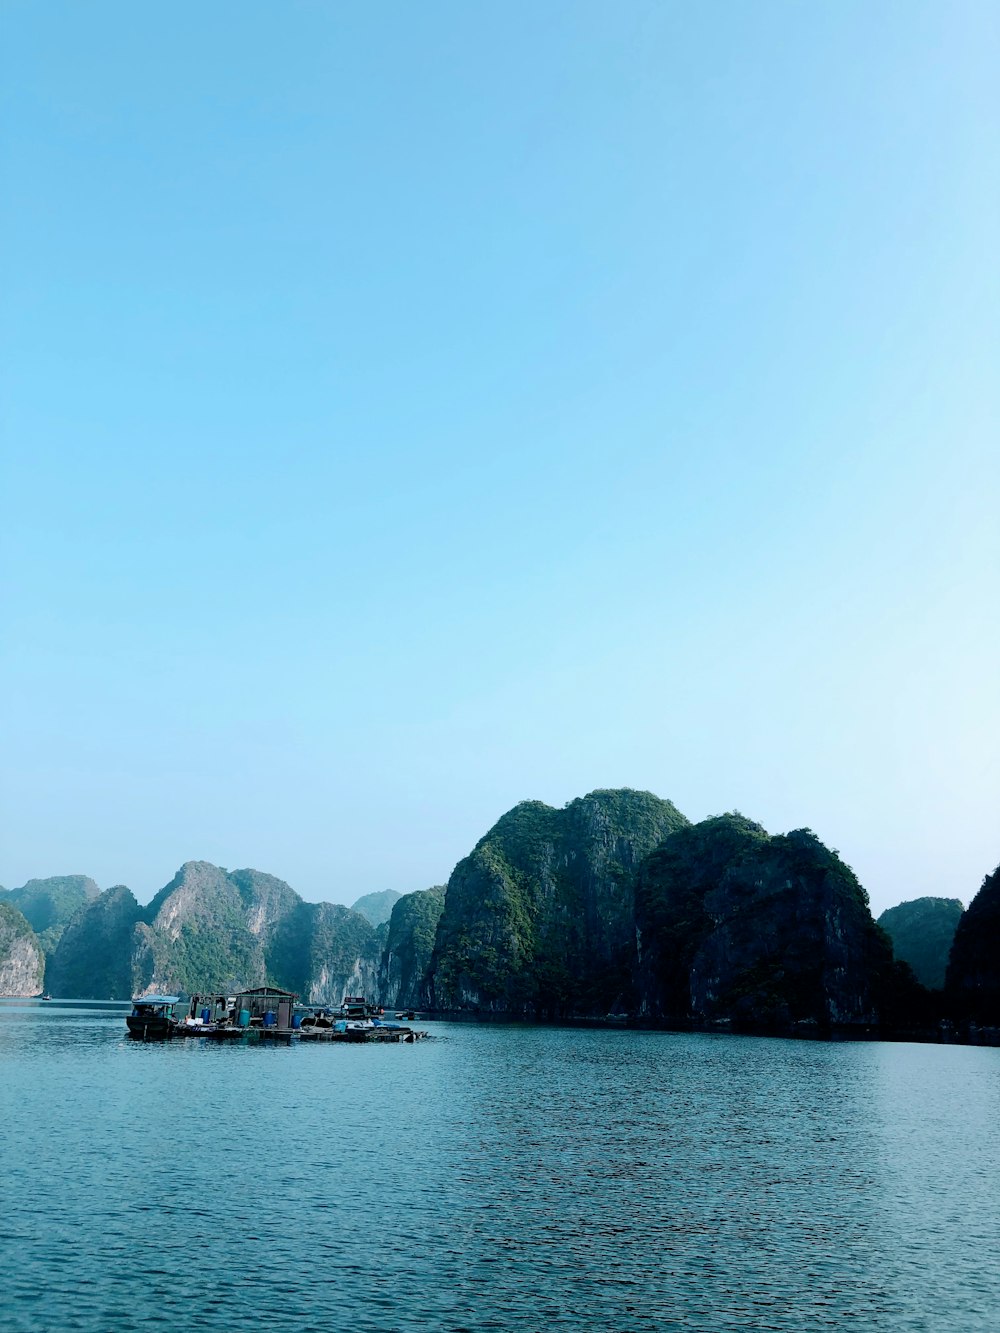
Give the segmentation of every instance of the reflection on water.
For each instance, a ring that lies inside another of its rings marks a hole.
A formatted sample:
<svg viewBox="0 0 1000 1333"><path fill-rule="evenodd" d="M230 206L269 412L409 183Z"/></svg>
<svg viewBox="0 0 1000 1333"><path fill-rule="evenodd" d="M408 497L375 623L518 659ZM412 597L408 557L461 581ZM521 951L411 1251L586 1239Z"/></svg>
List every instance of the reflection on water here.
<svg viewBox="0 0 1000 1333"><path fill-rule="evenodd" d="M185 1329L369 1330L490 1329L738 1330L889 1329L993 1333L1000 1304L1000 1050L878 1044L832 1045L732 1037L434 1024L437 1040L411 1046L216 1045L196 1040L143 1045L125 1037L125 1007L0 1002L0 1129L9 1263L0 1299L0 1330L122 1330L166 1324Z"/></svg>

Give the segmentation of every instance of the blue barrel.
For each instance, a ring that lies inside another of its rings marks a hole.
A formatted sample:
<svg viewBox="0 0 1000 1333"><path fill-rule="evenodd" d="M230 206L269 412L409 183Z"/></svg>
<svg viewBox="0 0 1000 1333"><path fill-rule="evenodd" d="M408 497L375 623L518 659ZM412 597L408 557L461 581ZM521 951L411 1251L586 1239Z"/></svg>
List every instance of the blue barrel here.
<svg viewBox="0 0 1000 1333"><path fill-rule="evenodd" d="M276 1022L276 1017L273 1011L266 1011L263 1016L263 1027L268 1028L274 1026Z"/></svg>
<svg viewBox="0 0 1000 1333"><path fill-rule="evenodd" d="M211 1019L211 1010L208 1006L201 1009L201 1018L203 1023L209 1023Z"/></svg>
<svg viewBox="0 0 1000 1333"><path fill-rule="evenodd" d="M248 1028L250 1024L250 1012L246 1009L240 1009L238 1017L238 1026L241 1028Z"/></svg>
<svg viewBox="0 0 1000 1333"><path fill-rule="evenodd" d="M302 1018L300 1014L294 1014L292 1020L292 1025L293 1029L298 1030L301 1026Z"/></svg>

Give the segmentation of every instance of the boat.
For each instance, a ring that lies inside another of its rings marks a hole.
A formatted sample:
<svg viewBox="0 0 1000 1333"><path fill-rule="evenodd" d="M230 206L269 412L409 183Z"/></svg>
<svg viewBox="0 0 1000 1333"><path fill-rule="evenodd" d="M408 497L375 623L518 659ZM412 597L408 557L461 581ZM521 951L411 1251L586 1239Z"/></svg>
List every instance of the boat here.
<svg viewBox="0 0 1000 1333"><path fill-rule="evenodd" d="M298 1031L300 1036L311 1039L329 1036L334 1026L336 1016L333 1010L327 1007L321 1006L309 1009L294 1016L298 1019Z"/></svg>
<svg viewBox="0 0 1000 1333"><path fill-rule="evenodd" d="M174 1035L179 1026L175 1013L175 1007L179 1002L179 996L158 996L135 996L132 1001L132 1012L126 1016L126 1024L130 1036L142 1040L167 1039Z"/></svg>
<svg viewBox="0 0 1000 1333"><path fill-rule="evenodd" d="M415 1031L399 1022L386 1020L384 1007L372 1003L359 996L346 996L340 1008L340 1020L334 1025L333 1038L353 1042L412 1042L426 1035ZM396 1014L396 1019L411 1019L415 1017L415 1012L410 1010Z"/></svg>
<svg viewBox="0 0 1000 1333"><path fill-rule="evenodd" d="M40 998L43 1001L51 1001L53 997L48 993L43 993Z"/></svg>
<svg viewBox="0 0 1000 1333"><path fill-rule="evenodd" d="M360 996L345 996L340 1008L340 1017L353 1022L369 1022L384 1016L384 1009L366 1000Z"/></svg>

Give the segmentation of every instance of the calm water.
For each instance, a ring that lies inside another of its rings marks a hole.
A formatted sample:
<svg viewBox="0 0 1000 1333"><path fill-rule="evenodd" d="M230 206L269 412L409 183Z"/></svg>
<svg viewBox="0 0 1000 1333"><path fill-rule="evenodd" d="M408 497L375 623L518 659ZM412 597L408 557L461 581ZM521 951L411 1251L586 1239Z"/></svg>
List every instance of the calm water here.
<svg viewBox="0 0 1000 1333"><path fill-rule="evenodd" d="M1000 1328L1000 1050L913 1045L826 1045L718 1036L430 1025L436 1039L412 1046L215 1047L193 1040L145 1046L126 1039L122 1008L0 1002L0 1155L5 1264L0 1289L1 1330L295 1330L753 1330L892 1329L963 1333Z"/></svg>

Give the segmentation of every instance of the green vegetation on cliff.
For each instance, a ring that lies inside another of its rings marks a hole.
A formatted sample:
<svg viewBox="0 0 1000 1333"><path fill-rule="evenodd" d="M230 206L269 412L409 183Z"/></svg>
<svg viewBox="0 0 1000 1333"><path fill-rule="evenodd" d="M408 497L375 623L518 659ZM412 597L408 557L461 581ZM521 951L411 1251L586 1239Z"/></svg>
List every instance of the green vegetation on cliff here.
<svg viewBox="0 0 1000 1333"><path fill-rule="evenodd" d="M27 938L32 939L37 938L30 923L23 913L12 903L0 900L0 921L3 925L5 939L12 940Z"/></svg>
<svg viewBox="0 0 1000 1333"><path fill-rule="evenodd" d="M300 902L277 925L268 955L269 976L274 984L294 991L309 1003L339 1003L348 990L371 994L378 952L375 929L364 916L340 904Z"/></svg>
<svg viewBox="0 0 1000 1333"><path fill-rule="evenodd" d="M51 960L51 988L66 996L105 998L155 990L190 993L227 992L271 981L323 1002L341 999L345 989L372 992L386 927L379 933L359 914L339 905L305 903L284 881L252 869L229 871L205 862L187 862L144 910L123 886L84 903L75 914Z"/></svg>
<svg viewBox="0 0 1000 1333"><path fill-rule="evenodd" d="M48 955L55 948L64 929L78 908L99 896L100 889L91 878L81 875L70 875L31 880L19 888L0 891L0 899L5 900L22 912L37 936L41 946Z"/></svg>
<svg viewBox="0 0 1000 1333"><path fill-rule="evenodd" d="M644 791L598 790L558 810L536 801L524 801L505 814L454 871L448 885L429 977L429 998L438 1006L557 1016L604 1013L631 1003L634 950L634 879L640 860L668 834L688 822L672 804Z"/></svg>
<svg viewBox="0 0 1000 1333"><path fill-rule="evenodd" d="M419 1007L425 1003L424 981L432 959L438 925L444 908L445 886L434 887L401 897L393 907L384 946L379 974L379 995L382 1002L393 1007Z"/></svg>
<svg viewBox="0 0 1000 1333"><path fill-rule="evenodd" d="M807 828L771 838L762 827L736 813L712 819L674 834L648 858L640 873L637 890L637 924L640 942L640 982L645 1013L672 1021L722 1019L757 1028L809 1022L820 1027L897 1021L901 1010L923 1013L920 989L906 968L893 962L890 941L871 918L867 896L851 870Z"/></svg>
<svg viewBox="0 0 1000 1333"><path fill-rule="evenodd" d="M934 897L924 897L899 904L883 912L878 919L878 924L890 936L895 956L910 966L919 982L927 988L943 989L949 955L958 925L963 913L963 906L959 900Z"/></svg>
<svg viewBox="0 0 1000 1333"><path fill-rule="evenodd" d="M128 999L135 989L132 967L133 937L135 928L141 919L141 909L130 891L124 886L114 886L80 907L66 927L46 969L46 985L53 994L67 997Z"/></svg>
<svg viewBox="0 0 1000 1333"><path fill-rule="evenodd" d="M691 1013L690 973L696 955L715 925L705 906L706 895L719 884L726 869L769 840L764 828L735 811L705 820L674 832L646 858L638 873L636 889L636 921L641 953L641 986L646 1007L658 1016L683 1020Z"/></svg>
<svg viewBox="0 0 1000 1333"><path fill-rule="evenodd" d="M242 986L264 984L267 972L262 943L248 921L248 898L251 911L254 899L238 879L222 869L205 862L187 862L166 887L157 894L143 915L151 933L146 937L153 959L153 972L147 984L157 989L179 990L188 993L212 991L229 992Z"/></svg>

